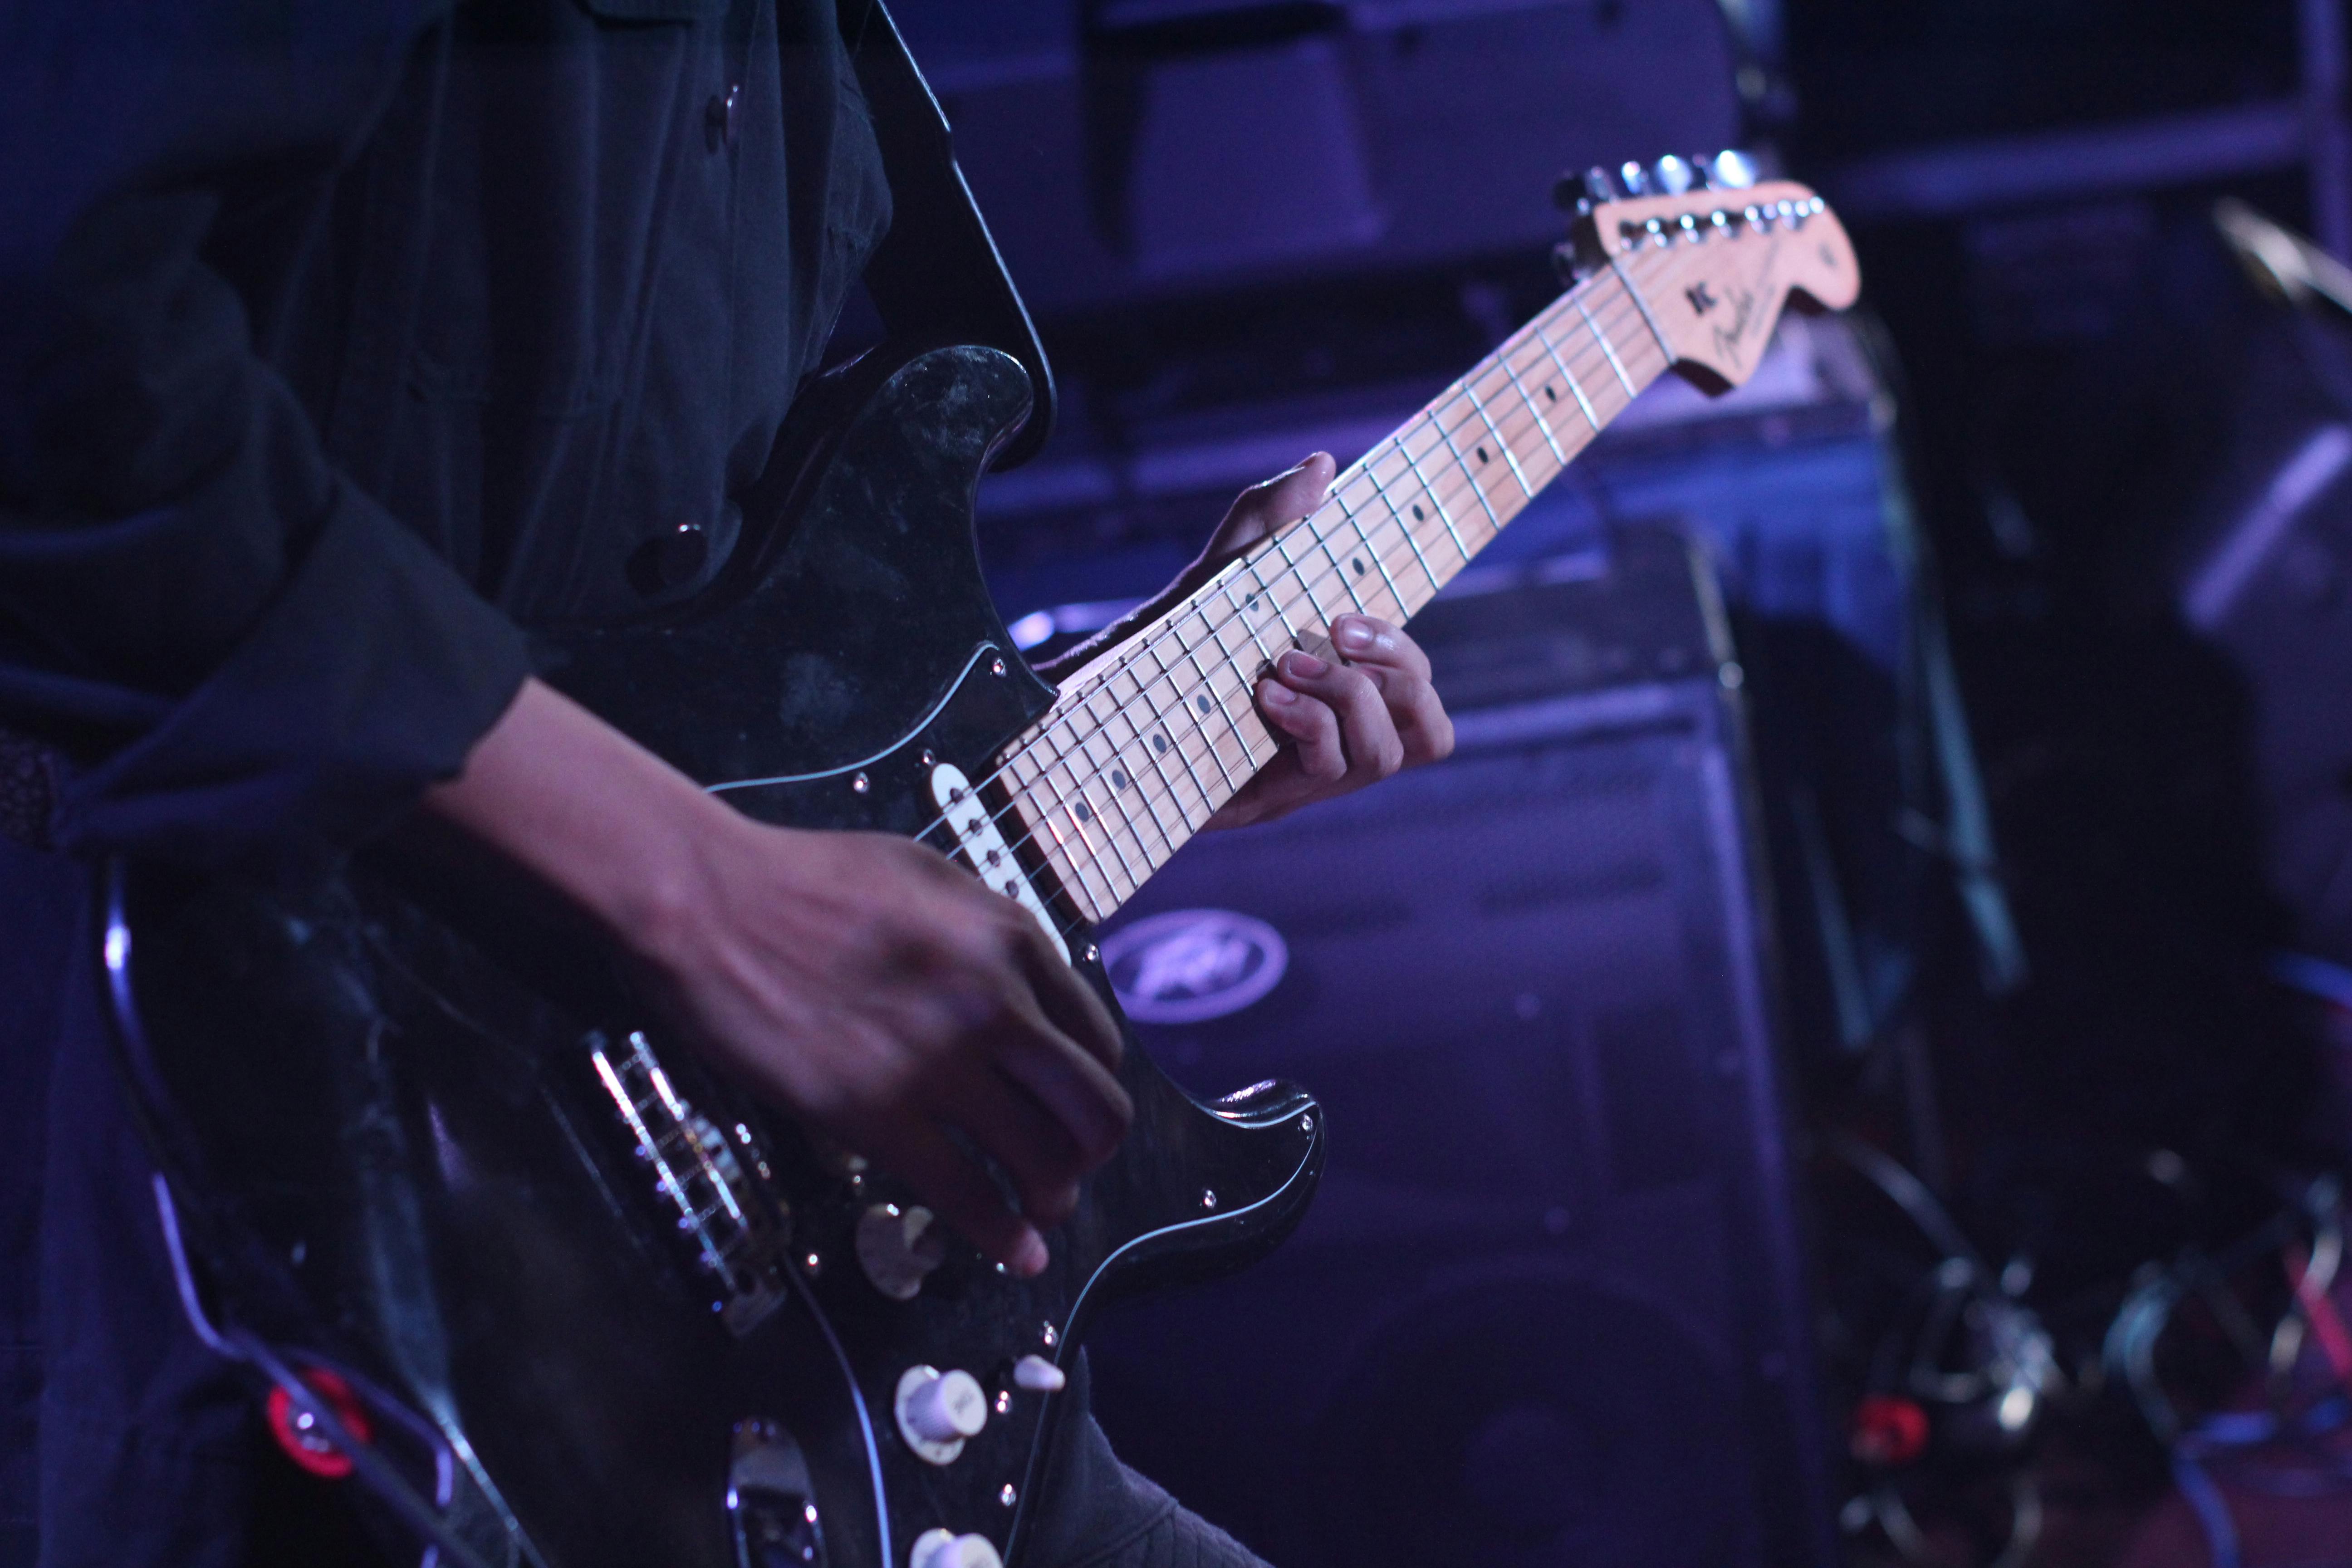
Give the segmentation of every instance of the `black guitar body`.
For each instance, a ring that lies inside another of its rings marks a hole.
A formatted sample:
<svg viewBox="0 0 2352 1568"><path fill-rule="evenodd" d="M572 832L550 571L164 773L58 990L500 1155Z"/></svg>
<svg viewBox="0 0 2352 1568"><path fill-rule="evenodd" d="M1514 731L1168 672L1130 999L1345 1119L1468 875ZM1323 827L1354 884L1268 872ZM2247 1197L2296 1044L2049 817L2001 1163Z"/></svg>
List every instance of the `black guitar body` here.
<svg viewBox="0 0 2352 1568"><path fill-rule="evenodd" d="M1124 1293L1238 1268L1297 1226L1322 1163L1322 1116L1299 1091L1266 1084L1213 1106L1190 1100L1130 1046L1122 1074L1138 1115L1120 1153L1090 1182L1040 1279L1012 1280L958 1241L909 1300L886 1296L860 1261L860 1222L909 1196L712 1079L652 1031L608 960L520 891L411 836L335 867L194 879L136 865L110 871L107 958L129 1075L171 1183L159 1195L189 1265L182 1285L200 1330L273 1377L293 1427L358 1444L357 1469L436 1562L588 1568L903 1568L925 1531L985 1535L1017 1568L1058 1403L1027 1356L1066 1367L1094 1311ZM790 826L920 831L939 817L933 773L942 763L985 784L992 758L1053 700L1016 656L978 574L971 507L981 468L1027 411L1026 376L994 351L956 347L853 369L810 399L780 442L776 486L745 510L772 521L698 601L647 625L567 635L555 683L754 816ZM988 1423L946 1464L922 1458L893 1415L903 1374L922 1366L971 1373L988 1395ZM1109 988L1082 933L1076 961L1108 1000ZM1040 866L1026 866L1040 893L1070 917Z"/></svg>

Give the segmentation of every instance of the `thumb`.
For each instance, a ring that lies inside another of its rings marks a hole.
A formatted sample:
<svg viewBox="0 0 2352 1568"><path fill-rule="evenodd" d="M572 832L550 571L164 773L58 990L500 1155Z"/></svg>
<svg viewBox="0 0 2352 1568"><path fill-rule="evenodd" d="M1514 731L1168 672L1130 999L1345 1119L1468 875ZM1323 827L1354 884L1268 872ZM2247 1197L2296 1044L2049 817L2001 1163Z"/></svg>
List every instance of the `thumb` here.
<svg viewBox="0 0 2352 1568"><path fill-rule="evenodd" d="M1213 536L1203 556L1214 565L1250 548L1313 511L1322 501L1336 474L1336 461L1329 454L1318 451L1308 456L1293 468L1242 491Z"/></svg>

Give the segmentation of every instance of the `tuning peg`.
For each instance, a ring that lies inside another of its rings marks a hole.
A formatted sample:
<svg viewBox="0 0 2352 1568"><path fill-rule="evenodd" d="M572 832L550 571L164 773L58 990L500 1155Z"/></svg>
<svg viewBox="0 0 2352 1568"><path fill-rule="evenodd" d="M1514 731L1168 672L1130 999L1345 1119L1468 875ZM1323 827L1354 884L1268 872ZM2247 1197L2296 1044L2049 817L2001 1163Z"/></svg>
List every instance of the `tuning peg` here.
<svg viewBox="0 0 2352 1568"><path fill-rule="evenodd" d="M1680 195L1691 190L1694 181L1694 172L1691 164L1673 154L1667 154L1657 161L1652 172L1653 182L1659 191L1669 195Z"/></svg>
<svg viewBox="0 0 2352 1568"><path fill-rule="evenodd" d="M1626 195L1630 197L1638 197L1649 194L1651 188L1648 172L1641 163L1629 161L1622 164L1619 172L1619 181Z"/></svg>
<svg viewBox="0 0 2352 1568"><path fill-rule="evenodd" d="M1732 190L1751 188L1756 183L1756 169L1752 159L1740 151L1728 149L1719 153L1706 163L1711 184L1716 188Z"/></svg>
<svg viewBox="0 0 2352 1568"><path fill-rule="evenodd" d="M1562 210L1582 215L1590 212L1593 206L1619 199L1618 192L1607 170L1596 166L1580 174L1564 174L1556 181L1553 192L1554 204Z"/></svg>

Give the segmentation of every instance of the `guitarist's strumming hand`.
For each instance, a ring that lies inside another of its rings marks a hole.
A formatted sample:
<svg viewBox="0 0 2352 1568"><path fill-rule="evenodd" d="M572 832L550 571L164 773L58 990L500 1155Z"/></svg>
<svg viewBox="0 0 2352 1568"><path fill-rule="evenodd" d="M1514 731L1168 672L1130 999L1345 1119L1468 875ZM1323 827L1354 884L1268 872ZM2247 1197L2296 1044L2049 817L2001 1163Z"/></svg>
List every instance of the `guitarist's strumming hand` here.
<svg viewBox="0 0 2352 1568"><path fill-rule="evenodd" d="M427 805L584 909L635 958L672 1024L719 1066L826 1136L892 1170L984 1253L1025 1276L1047 1262L1041 1232L1074 1208L1079 1179L1114 1152L1132 1112L1113 1074L1121 1047L1115 1023L1023 910L927 847L892 835L789 831L749 819L570 700L534 679L470 754L461 776L431 791ZM1013 1177L1023 1212L1013 1213L959 1136Z"/></svg>
<svg viewBox="0 0 2352 1568"><path fill-rule="evenodd" d="M1338 616L1329 633L1336 658L1298 651L1286 653L1256 686L1256 701L1268 724L1291 742L1208 820L1210 829L1235 827L1273 819L1314 801L1349 792L1411 766L1443 759L1454 750L1454 727L1431 683L1429 659L1402 629L1366 615ZM1173 607L1234 558L1312 512L1322 501L1337 472L1334 458L1318 451L1285 473L1243 491L1196 561L1161 595L1042 669L1049 678L1077 668Z"/></svg>

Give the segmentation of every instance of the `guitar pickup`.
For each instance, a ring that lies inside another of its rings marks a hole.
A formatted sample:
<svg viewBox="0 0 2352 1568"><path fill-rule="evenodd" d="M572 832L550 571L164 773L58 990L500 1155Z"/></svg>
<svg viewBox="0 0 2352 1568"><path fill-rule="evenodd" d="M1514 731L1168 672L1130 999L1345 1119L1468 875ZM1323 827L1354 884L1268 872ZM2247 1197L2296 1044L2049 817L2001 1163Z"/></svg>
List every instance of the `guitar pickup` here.
<svg viewBox="0 0 2352 1568"><path fill-rule="evenodd" d="M966 774L952 764L940 762L931 769L930 790L971 870L992 889L1013 899L1037 921L1066 963L1070 961L1068 943L1019 863L992 812L986 806Z"/></svg>

